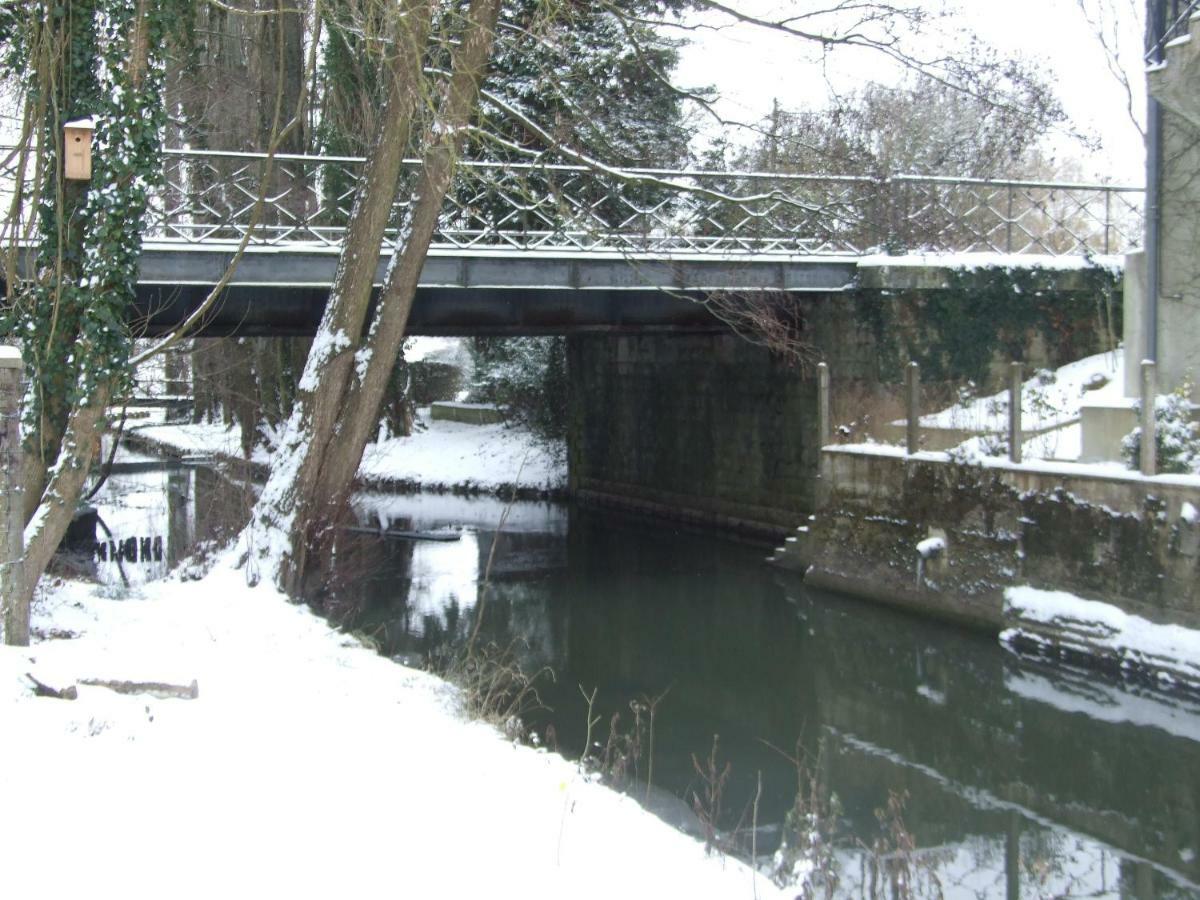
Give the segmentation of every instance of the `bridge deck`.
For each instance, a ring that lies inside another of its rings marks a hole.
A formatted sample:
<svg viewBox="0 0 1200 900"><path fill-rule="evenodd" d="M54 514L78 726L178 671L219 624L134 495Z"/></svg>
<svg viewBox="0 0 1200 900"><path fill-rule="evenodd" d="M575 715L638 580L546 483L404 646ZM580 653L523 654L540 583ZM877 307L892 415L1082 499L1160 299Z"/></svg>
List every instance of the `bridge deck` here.
<svg viewBox="0 0 1200 900"><path fill-rule="evenodd" d="M442 248L432 248L422 274L409 325L411 334L461 336L558 334L588 331L649 331L716 332L726 329L700 302L715 293L839 294L856 286L886 290L928 290L947 286L950 269L990 265L1023 266L1042 270L1058 290L1087 286L1077 273L1090 263L1083 257L983 254L902 257L827 255L646 253ZM294 244L248 246L229 285L197 334L201 336L301 336L313 334L323 314L340 252L334 246ZM146 243L141 256L137 303L129 318L137 335L154 336L168 333L198 307L226 271L236 247L228 242L189 243L161 241ZM391 253L384 252L377 266L376 285L382 284ZM31 253L22 259L25 272L33 262Z"/></svg>
<svg viewBox="0 0 1200 900"><path fill-rule="evenodd" d="M841 292L855 281L858 261L853 257L718 256L690 254L434 249L426 261L409 326L413 334L531 334L589 330L719 330L722 326L696 300L715 291ZM337 263L337 248L293 245L248 247L220 304L204 327L203 335L310 335L319 321ZM200 303L225 270L233 255L233 245L160 242L145 245L140 266L138 328L151 335L167 332ZM390 252L381 255L375 284L382 284Z"/></svg>

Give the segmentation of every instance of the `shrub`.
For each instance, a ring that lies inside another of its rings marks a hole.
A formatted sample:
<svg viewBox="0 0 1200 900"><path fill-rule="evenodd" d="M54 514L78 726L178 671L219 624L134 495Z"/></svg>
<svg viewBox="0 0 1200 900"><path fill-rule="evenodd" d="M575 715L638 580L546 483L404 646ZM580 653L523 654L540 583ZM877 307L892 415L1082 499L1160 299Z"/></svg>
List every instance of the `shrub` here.
<svg viewBox="0 0 1200 900"><path fill-rule="evenodd" d="M498 404L504 408L510 419L526 426L544 440L557 440L565 437L567 397L566 340L560 337L541 338L531 337L506 339L487 338L475 339L472 347L475 375L471 390L471 400Z"/></svg>
<svg viewBox="0 0 1200 900"><path fill-rule="evenodd" d="M1187 474L1200 472L1200 425L1194 421L1193 406L1189 399L1192 392L1192 382L1186 379L1173 393L1157 396L1155 404L1155 442L1157 453L1157 471L1161 473ZM1133 468L1139 468L1142 442L1141 428L1137 427L1122 440L1122 451L1126 462Z"/></svg>

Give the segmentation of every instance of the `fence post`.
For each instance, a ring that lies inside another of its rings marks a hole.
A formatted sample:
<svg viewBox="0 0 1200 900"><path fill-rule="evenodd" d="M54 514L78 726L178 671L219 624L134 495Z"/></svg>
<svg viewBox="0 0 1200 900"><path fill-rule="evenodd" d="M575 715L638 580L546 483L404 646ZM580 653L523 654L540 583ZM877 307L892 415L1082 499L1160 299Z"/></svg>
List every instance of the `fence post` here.
<svg viewBox="0 0 1200 900"><path fill-rule="evenodd" d="M824 362L817 364L818 388L818 411L819 447L827 446L832 441L830 402L830 379L829 366Z"/></svg>
<svg viewBox="0 0 1200 900"><path fill-rule="evenodd" d="M1022 391L1023 376L1021 363L1013 361L1010 366L1009 399L1009 426L1008 430L1009 452L1009 457L1012 462L1019 464L1022 460Z"/></svg>
<svg viewBox="0 0 1200 900"><path fill-rule="evenodd" d="M1014 204L1014 188L1010 184L1007 189L1006 230L1006 252L1010 254L1013 252L1013 226Z"/></svg>
<svg viewBox="0 0 1200 900"><path fill-rule="evenodd" d="M0 520L0 527L3 531L3 540L0 544L0 605L3 609L6 645L29 646L30 615L28 604L23 601L24 513L23 493L21 489L21 443L19 421L19 407L21 392L22 359L18 347L0 346L0 506L4 515Z"/></svg>
<svg viewBox="0 0 1200 900"><path fill-rule="evenodd" d="M917 362L911 361L906 369L906 394L905 398L906 410L906 450L909 455L919 451L920 430L920 370Z"/></svg>
<svg viewBox="0 0 1200 900"><path fill-rule="evenodd" d="M1112 191L1109 187L1104 190L1105 202L1105 218L1104 241L1104 253L1107 254L1111 253L1112 218Z"/></svg>
<svg viewBox="0 0 1200 900"><path fill-rule="evenodd" d="M1151 476L1156 475L1157 461L1155 407L1157 393L1156 364L1150 360L1143 360L1141 364L1141 413L1140 467L1142 475Z"/></svg>

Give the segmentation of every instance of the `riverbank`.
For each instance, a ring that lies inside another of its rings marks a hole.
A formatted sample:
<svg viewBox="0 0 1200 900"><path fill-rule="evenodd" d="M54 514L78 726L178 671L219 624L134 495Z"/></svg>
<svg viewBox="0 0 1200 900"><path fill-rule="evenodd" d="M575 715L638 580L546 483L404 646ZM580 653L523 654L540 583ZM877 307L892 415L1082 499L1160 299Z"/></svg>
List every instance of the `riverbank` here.
<svg viewBox="0 0 1200 900"><path fill-rule="evenodd" d="M631 896L782 897L769 881L738 862L705 854L702 844L673 830L630 800L604 787L556 754L516 745L485 724L463 720L458 692L438 678L389 662L264 585L251 589L228 555L201 581L184 582L176 575L130 592L46 578L34 612L35 646L0 650L0 791L6 799L0 841L7 862L0 879L6 895L29 898L119 894L124 897L363 896L391 892L406 896L595 897ZM75 688L77 700L38 696L27 673L51 688ZM86 682L139 683L132 695ZM173 684L189 695L194 682L196 698L167 696Z"/></svg>
<svg viewBox="0 0 1200 900"><path fill-rule="evenodd" d="M422 491L467 494L493 494L507 498L513 495L527 499L565 496L567 479L566 447L541 441L525 428L500 424L476 425L431 418L429 408L420 408L412 436L388 439L367 445L357 478L358 487L405 492ZM201 458L227 462L246 463L240 444L240 429L218 423L146 424L127 430L123 440L133 448L174 458ZM249 463L265 475L271 448L262 445L253 451Z"/></svg>

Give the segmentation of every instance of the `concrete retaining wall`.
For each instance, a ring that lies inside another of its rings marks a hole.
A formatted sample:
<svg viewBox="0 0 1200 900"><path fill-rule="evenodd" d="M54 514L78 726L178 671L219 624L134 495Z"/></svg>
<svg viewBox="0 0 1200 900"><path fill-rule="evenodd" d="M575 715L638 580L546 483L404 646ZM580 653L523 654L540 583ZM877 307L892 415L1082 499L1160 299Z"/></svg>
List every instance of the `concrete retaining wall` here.
<svg viewBox="0 0 1200 900"><path fill-rule="evenodd" d="M1200 628L1200 522L1183 515L1185 502L1200 509L1200 485L1185 478L1166 476L1153 479L1088 472L1084 466L1058 466L1048 471L1013 465L980 466L951 463L941 454L898 455L889 451L828 448L823 452L820 511L776 556L781 565L800 571L817 584L999 632L1004 626L1004 589L1015 584L1068 592L1112 604L1154 622Z"/></svg>

